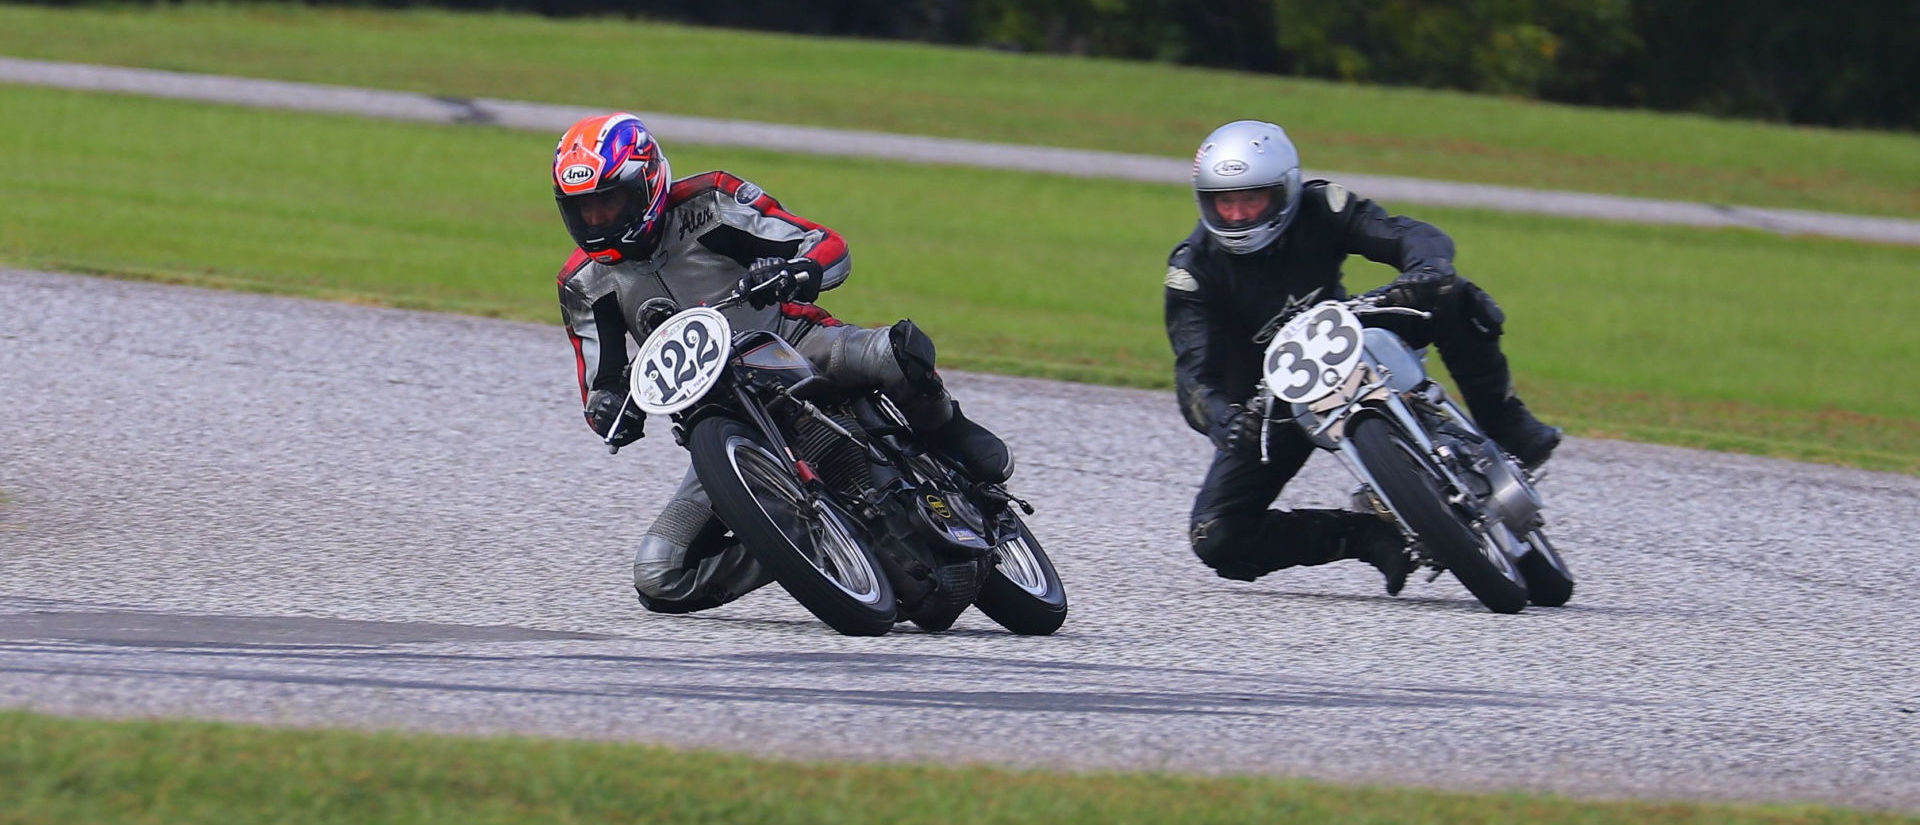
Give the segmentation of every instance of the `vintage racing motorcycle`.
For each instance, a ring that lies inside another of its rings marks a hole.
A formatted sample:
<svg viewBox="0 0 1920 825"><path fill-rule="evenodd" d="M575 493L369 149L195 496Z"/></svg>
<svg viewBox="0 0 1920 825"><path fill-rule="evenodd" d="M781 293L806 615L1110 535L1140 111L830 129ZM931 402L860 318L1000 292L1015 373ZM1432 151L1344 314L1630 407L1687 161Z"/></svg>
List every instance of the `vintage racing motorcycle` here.
<svg viewBox="0 0 1920 825"><path fill-rule="evenodd" d="M970 605L1015 634L1046 635L1060 628L1067 614L1066 592L1050 560L1019 514L1033 509L998 484L974 482L960 463L921 444L898 409L879 391L849 392L820 375L790 343L768 330L734 331L721 310L747 301L738 290L710 307L655 306L656 322L631 368L629 401L647 413L669 416L718 517L796 600L833 629L848 635L882 635L903 620L929 631L946 631ZM818 270L795 272L798 279L818 277Z"/></svg>
<svg viewBox="0 0 1920 825"><path fill-rule="evenodd" d="M1353 497L1356 508L1394 521L1410 539L1415 561L1434 570L1428 581L1449 570L1484 606L1497 613L1517 613L1527 605L1560 606L1570 599L1575 581L1545 533L1541 499L1531 474L1487 437L1426 373L1420 352L1386 329L1362 327L1359 315L1391 313L1430 317L1424 310L1379 305L1365 296L1309 306L1283 322L1264 353L1261 399L1269 426L1296 425L1314 445L1332 452L1361 482ZM1262 461L1267 461L1267 428L1263 428Z"/></svg>

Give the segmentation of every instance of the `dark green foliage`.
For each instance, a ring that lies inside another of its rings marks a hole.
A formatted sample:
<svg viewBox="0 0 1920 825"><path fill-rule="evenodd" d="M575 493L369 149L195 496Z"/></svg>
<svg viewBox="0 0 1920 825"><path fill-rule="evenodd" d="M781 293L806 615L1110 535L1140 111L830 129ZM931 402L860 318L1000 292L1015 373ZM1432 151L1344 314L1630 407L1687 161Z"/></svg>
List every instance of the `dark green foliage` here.
<svg viewBox="0 0 1920 825"><path fill-rule="evenodd" d="M885 38L1178 63L1371 83L1457 89L1581 104L1656 108L1811 124L1907 129L1920 128L1920 6L1912 0L1851 0L1841 3L1711 0L817 0L805 3L775 0L336 0L346 5L429 6L471 10L510 9L555 16L618 15L695 24L822 35ZM88 0L41 0L48 5L76 5Z"/></svg>

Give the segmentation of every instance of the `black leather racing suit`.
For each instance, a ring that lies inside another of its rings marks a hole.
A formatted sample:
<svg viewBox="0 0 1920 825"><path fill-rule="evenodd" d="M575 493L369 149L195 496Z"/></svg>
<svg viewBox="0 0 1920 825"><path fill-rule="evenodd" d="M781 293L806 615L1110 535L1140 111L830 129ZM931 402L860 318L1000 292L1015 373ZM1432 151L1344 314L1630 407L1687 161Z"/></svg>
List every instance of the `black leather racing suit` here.
<svg viewBox="0 0 1920 825"><path fill-rule="evenodd" d="M1351 253L1407 272L1427 266L1451 275L1454 244L1436 227L1410 218L1391 215L1370 200L1355 197L1338 184L1315 180L1305 186L1298 214L1282 235L1260 251L1238 256L1222 250L1200 225L1172 252L1165 284L1165 320L1175 359L1176 391L1182 413L1192 428L1211 437L1236 404L1247 404L1255 394L1265 343L1254 339L1279 313L1323 300L1346 298L1340 266ZM1217 448L1190 515L1190 544L1199 559L1222 574L1244 579L1289 566L1320 564L1347 557L1343 540L1366 515L1344 511L1267 509L1315 449L1296 428L1274 427L1269 448L1270 463ZM1474 416L1501 408L1511 394L1508 365L1498 343L1504 314L1483 290L1456 276L1434 307L1431 322L1403 316L1373 316L1368 323L1393 329L1415 347L1435 344Z"/></svg>

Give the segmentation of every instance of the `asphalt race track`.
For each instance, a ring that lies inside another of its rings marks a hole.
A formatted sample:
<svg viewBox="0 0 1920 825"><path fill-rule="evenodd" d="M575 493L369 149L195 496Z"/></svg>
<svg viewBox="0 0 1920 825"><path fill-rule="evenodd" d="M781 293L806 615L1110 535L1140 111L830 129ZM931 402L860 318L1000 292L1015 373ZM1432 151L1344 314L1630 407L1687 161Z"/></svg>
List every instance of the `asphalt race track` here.
<svg viewBox="0 0 1920 825"><path fill-rule="evenodd" d="M950 377L971 415L1004 433L1022 460L1015 487L1040 509L1032 524L1056 559L1075 606L1055 638L1015 638L971 612L949 634L839 638L772 587L710 613L673 618L642 613L629 591L629 551L686 466L660 418L646 441L610 457L581 424L570 349L556 327L0 269L0 706L102 716L189 716L273 723L622 739L809 757L981 761L1025 766L1265 773L1471 789L1541 789L1588 796L1811 801L1920 811L1920 563L1920 479L1663 447L1577 439L1564 446L1544 486L1553 532L1582 581L1569 607L1488 614L1448 577L1386 598L1373 571L1355 562L1279 573L1252 585L1214 578L1185 549L1184 520L1209 448L1180 424L1168 394L975 375ZM1290 505L1338 506L1350 484L1322 455L1282 499Z"/></svg>

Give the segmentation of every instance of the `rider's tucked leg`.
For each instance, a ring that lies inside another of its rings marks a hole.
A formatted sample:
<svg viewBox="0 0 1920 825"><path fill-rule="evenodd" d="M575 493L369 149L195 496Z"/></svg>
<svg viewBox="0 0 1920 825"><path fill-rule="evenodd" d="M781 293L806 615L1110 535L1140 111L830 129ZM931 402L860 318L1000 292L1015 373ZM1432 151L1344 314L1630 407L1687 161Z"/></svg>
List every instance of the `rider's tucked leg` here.
<svg viewBox="0 0 1920 825"><path fill-rule="evenodd" d="M662 613L687 613L723 605L771 581L771 575L727 532L725 526L712 513L708 497L690 469L678 491L641 540L634 559L634 584L640 604L650 611Z"/></svg>
<svg viewBox="0 0 1920 825"><path fill-rule="evenodd" d="M1381 571L1388 593L1397 595L1413 565L1397 528L1373 515L1341 510L1296 509L1289 511L1266 509L1311 453L1312 447L1294 433L1273 439L1270 464L1261 464L1257 458L1217 451L1194 504L1190 522L1190 543L1195 554L1221 577L1249 581L1287 567L1320 565L1344 559L1359 559Z"/></svg>
<svg viewBox="0 0 1920 825"><path fill-rule="evenodd" d="M802 350L827 346L825 361L827 375L844 387L879 387L907 418L910 425L932 446L958 458L976 481L1004 482L1013 472L1013 458L1005 443L992 432L967 418L946 390L935 366L935 349L932 340L908 319L886 328L835 327L815 329L802 341Z"/></svg>
<svg viewBox="0 0 1920 825"><path fill-rule="evenodd" d="M1504 313L1486 292L1464 279L1436 307L1431 336L1471 415L1489 437L1531 469L1544 464L1561 441L1562 431L1539 421L1514 393L1508 363L1499 342L1503 329Z"/></svg>

